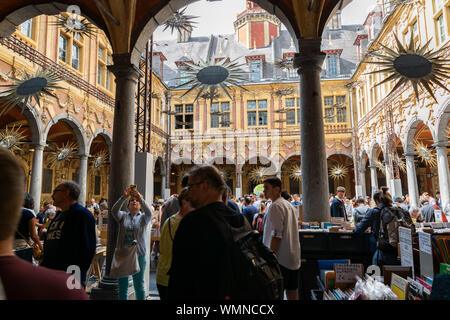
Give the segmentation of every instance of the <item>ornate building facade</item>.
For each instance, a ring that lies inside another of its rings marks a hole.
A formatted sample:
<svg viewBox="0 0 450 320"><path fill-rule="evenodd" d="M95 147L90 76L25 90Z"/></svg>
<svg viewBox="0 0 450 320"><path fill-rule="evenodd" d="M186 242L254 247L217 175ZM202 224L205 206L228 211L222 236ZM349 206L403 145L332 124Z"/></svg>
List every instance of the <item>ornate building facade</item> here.
<svg viewBox="0 0 450 320"><path fill-rule="evenodd" d="M383 52L381 44L391 49L398 48L395 36L406 49L413 41L416 51L427 46L423 53L429 51L433 52L444 48L440 56L442 60L449 59L450 49L444 49L450 44L450 1L440 0L414 1L402 6L394 6L380 2L366 22L367 26L372 24L370 20L376 17L382 18L382 27L377 33L368 33L368 43L357 69L352 78L351 91L355 113L356 158L358 171L356 183L358 194L369 194L381 185L388 185L395 196L409 195L411 204L419 205L419 195L426 192L433 196L440 191L444 207L450 206L449 183L449 169L450 103L449 86L448 71L441 82L442 87L434 83L429 93L425 86L419 87L417 97L411 83L407 83L393 90L397 77L389 79L390 73L370 73L390 66L385 64L381 66L370 62L377 62L377 56L369 54ZM387 79L383 84L376 85Z"/></svg>
<svg viewBox="0 0 450 320"><path fill-rule="evenodd" d="M140 107L145 104L148 108L144 124L151 123L144 131L137 130L136 151L151 153L150 168L145 174L151 181L151 198L162 198L179 191L181 176L194 164L215 163L236 195L251 193L263 176L274 174L282 178L284 190L301 194L300 143L300 108L309 108L300 104L299 79L291 61L298 48L278 19L248 1L246 10L236 17L234 34L205 37L192 37L187 32L177 40L157 41L151 46L151 78L140 77L136 102L137 128L140 121ZM391 81L374 88L384 77L366 74L378 68L365 62L374 59L366 54L378 49L378 43L395 48L393 33L406 45L412 34L417 44L422 46L431 39L430 48L437 49L447 45L449 37L449 1L427 0L422 5L390 7L379 0L379 6L370 12L363 25L342 26L339 11L330 22L322 35L322 51L327 54L321 75L322 98L330 194L340 185L346 186L348 196L367 195L378 186L388 184L395 194L415 194L439 191L448 205L448 158L449 97L444 89L435 89L436 101L423 89L417 100L411 87L405 86L390 94L394 85ZM41 15L22 23L12 37L0 38L0 84L13 84L12 77L21 78L24 69L29 73L39 68L56 70L61 79L53 97L45 96L39 101L17 106L0 116L0 132L5 136L13 131L21 137L12 150L19 158L28 174L27 187L38 203L51 199L51 191L60 180L69 179L77 180L85 191L79 201L83 203L93 197L97 199L108 194L109 162L111 149L115 89L114 78L108 67L111 63L111 47L103 33L96 28L92 36L76 36L55 25L58 17ZM236 60L248 74L240 87L230 87L230 97L222 92L218 96L197 98L194 92L185 94L190 85L185 82L188 63L197 63L201 60ZM143 76L149 65L143 53L140 67ZM0 101L6 101L6 94L0 92ZM426 150L431 153L431 160L427 160ZM139 149L146 142L148 147Z"/></svg>

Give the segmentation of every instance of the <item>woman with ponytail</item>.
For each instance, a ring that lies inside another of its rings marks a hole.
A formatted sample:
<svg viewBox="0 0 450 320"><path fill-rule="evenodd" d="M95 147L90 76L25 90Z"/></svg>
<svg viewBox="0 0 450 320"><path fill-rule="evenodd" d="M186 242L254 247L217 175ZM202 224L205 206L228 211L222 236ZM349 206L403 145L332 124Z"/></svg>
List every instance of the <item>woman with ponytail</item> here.
<svg viewBox="0 0 450 320"><path fill-rule="evenodd" d="M397 248L393 248L392 250L381 250L376 246L380 236L381 211L385 208L393 208L392 205L393 201L387 187L381 187L380 190L374 193L373 198L376 206L368 211L364 218L357 224L354 230L355 233L371 232L371 253L374 252L372 260L372 264L381 266L384 265L398 265L397 257L398 255Z"/></svg>

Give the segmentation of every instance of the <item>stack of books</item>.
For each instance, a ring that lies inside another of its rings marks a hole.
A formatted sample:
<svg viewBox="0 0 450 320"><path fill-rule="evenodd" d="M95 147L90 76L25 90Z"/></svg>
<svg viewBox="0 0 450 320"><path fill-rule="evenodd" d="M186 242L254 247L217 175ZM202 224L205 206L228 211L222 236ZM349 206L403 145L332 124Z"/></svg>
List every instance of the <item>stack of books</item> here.
<svg viewBox="0 0 450 320"><path fill-rule="evenodd" d="M324 291L323 294L323 300L348 300L354 292L353 289L349 288L343 289L342 290L338 288L337 289Z"/></svg>

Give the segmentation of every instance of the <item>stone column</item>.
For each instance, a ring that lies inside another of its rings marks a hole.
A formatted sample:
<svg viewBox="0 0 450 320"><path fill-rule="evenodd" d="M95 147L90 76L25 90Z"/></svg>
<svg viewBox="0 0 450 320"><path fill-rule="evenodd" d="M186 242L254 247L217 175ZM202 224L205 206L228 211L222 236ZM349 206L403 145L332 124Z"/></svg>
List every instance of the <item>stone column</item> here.
<svg viewBox="0 0 450 320"><path fill-rule="evenodd" d="M87 175L88 159L88 155L80 155L80 163L79 170L78 183L80 187L80 194L78 199L78 203L83 206L86 206L87 183Z"/></svg>
<svg viewBox="0 0 450 320"><path fill-rule="evenodd" d="M365 176L366 170L365 168L360 168L359 170L360 186L361 190L361 194L364 198L367 194L366 185L366 180Z"/></svg>
<svg viewBox="0 0 450 320"><path fill-rule="evenodd" d="M277 171L276 173L276 177L280 179L281 181L281 171Z"/></svg>
<svg viewBox="0 0 450 320"><path fill-rule="evenodd" d="M377 169L375 165L373 164L369 166L371 175L371 186L370 195L371 197L378 188L377 173Z"/></svg>
<svg viewBox="0 0 450 320"><path fill-rule="evenodd" d="M442 210L450 206L450 178L449 167L446 142L440 142L434 145L437 155L438 170L439 188L442 200Z"/></svg>
<svg viewBox="0 0 450 320"><path fill-rule="evenodd" d="M162 175L161 173L161 198L164 199L165 199L166 182L166 178L165 171Z"/></svg>
<svg viewBox="0 0 450 320"><path fill-rule="evenodd" d="M134 110L137 80L141 74L140 70L130 63L130 54L113 54L114 65L107 67L115 75L116 91L114 115L113 134L110 171L109 190L108 202L110 209L120 197L129 185L134 184L135 164L135 114ZM109 212L108 223L108 229L107 250L105 275L109 275L113 254L115 249L116 239L118 230L118 226Z"/></svg>
<svg viewBox="0 0 450 320"><path fill-rule="evenodd" d="M241 169L237 169L236 172L236 188L235 193L236 199L237 199L242 196L242 173ZM237 168L240 165L236 165Z"/></svg>
<svg viewBox="0 0 450 320"><path fill-rule="evenodd" d="M390 192L392 196L394 194L392 186L392 176L391 167L388 161L385 161L385 171L386 185L389 189L389 194Z"/></svg>
<svg viewBox="0 0 450 320"><path fill-rule="evenodd" d="M328 197L329 191L324 129L322 99L320 79L321 70L326 55L320 51L321 39L300 39L299 44L300 52L295 55L294 62L294 67L299 69L300 81L301 117L300 121L301 135L301 159L303 206L303 220L307 222L310 221L317 221L319 222L330 221L330 213Z"/></svg>
<svg viewBox="0 0 450 320"><path fill-rule="evenodd" d="M34 150L32 168L31 176L30 189L30 195L33 197L35 205L34 209L36 214L40 209L40 202L42 187L43 162L43 157L44 145L37 144L33 146Z"/></svg>
<svg viewBox="0 0 450 320"><path fill-rule="evenodd" d="M414 206L419 207L418 200L419 199L418 190L417 178L415 166L414 157L417 153L405 153L405 158L407 174L408 192L408 193L410 200L410 206Z"/></svg>

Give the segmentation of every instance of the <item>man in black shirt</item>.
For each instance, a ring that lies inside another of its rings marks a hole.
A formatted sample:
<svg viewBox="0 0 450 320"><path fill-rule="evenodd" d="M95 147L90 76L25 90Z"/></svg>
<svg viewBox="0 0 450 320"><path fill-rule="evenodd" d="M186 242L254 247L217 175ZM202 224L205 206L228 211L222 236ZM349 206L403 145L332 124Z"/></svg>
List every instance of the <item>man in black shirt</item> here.
<svg viewBox="0 0 450 320"><path fill-rule="evenodd" d="M171 268L169 274L168 299L223 300L230 294L229 287L231 281L228 276L231 268L230 258L233 241L229 225L237 228L246 224L244 216L228 207L222 200L222 195L227 186L217 169L212 166L206 165L195 168L190 172L187 185L189 199L195 210L186 215L181 221L174 238L173 247L173 256Z"/></svg>
<svg viewBox="0 0 450 320"><path fill-rule="evenodd" d="M46 239L44 245L44 258L41 265L53 269L67 271L69 266L79 266L81 273L81 283L84 287L86 279L86 274L96 251L96 243L95 220L92 214L84 207L77 203L80 192L79 186L74 181L64 181L57 186L53 192L52 196L55 206L62 208L52 221L48 229Z"/></svg>

